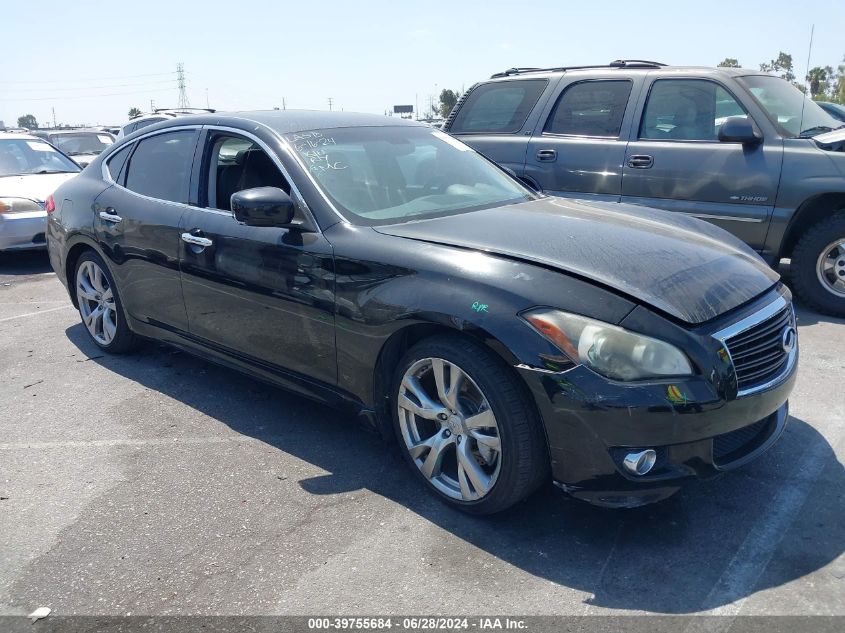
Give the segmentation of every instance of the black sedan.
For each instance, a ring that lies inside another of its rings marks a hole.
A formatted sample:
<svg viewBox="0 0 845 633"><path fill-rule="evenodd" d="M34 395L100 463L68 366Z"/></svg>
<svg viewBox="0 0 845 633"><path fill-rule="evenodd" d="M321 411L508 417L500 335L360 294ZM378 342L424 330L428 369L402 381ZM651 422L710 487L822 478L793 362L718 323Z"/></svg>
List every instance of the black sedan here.
<svg viewBox="0 0 845 633"><path fill-rule="evenodd" d="M490 513L509 507L550 479L578 498L608 506L634 506L665 498L690 479L717 475L756 458L778 439L787 421L787 399L795 380L798 352L791 295L763 260L727 233L696 219L643 208L548 198L529 189L464 144L428 126L383 117L337 113L274 111L185 117L154 125L118 141L54 194L48 232L50 259L94 342L107 352L128 352L139 337L160 340L321 401L351 409L387 438L396 437L406 459L426 486L448 502L472 513Z"/></svg>

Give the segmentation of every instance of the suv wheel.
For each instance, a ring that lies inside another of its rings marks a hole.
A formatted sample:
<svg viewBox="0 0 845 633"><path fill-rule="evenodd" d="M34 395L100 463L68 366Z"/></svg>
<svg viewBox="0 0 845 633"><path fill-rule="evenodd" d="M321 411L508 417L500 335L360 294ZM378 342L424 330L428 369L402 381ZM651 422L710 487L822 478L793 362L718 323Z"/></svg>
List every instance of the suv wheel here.
<svg viewBox="0 0 845 633"><path fill-rule="evenodd" d="M93 251L87 251L80 256L76 268L74 289L82 322L95 344L105 351L112 353L125 353L133 348L135 339L126 322L116 285L106 265L98 254Z"/></svg>
<svg viewBox="0 0 845 633"><path fill-rule="evenodd" d="M447 502L465 511L477 514L489 514L503 510L527 496L547 478L549 465L544 433L533 405L518 384L517 379L501 361L485 348L461 337L443 336L424 340L407 352L400 363L393 382L392 398L396 431L404 456L427 487Z"/></svg>
<svg viewBox="0 0 845 633"><path fill-rule="evenodd" d="M796 292L804 301L820 311L837 316L845 316L845 212L839 212L815 224L804 233L796 245L792 256L793 284Z"/></svg>

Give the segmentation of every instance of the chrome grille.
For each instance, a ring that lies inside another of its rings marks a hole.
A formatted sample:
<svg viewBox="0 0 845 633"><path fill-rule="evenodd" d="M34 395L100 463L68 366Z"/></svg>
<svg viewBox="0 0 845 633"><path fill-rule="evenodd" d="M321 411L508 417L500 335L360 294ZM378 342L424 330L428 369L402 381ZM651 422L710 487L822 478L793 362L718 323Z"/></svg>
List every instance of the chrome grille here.
<svg viewBox="0 0 845 633"><path fill-rule="evenodd" d="M740 395L761 387L775 379L788 369L792 355L783 348L783 331L788 326L795 326L794 313L791 305L783 300L783 305L772 314L763 317L757 322L725 338L724 341L734 365Z"/></svg>

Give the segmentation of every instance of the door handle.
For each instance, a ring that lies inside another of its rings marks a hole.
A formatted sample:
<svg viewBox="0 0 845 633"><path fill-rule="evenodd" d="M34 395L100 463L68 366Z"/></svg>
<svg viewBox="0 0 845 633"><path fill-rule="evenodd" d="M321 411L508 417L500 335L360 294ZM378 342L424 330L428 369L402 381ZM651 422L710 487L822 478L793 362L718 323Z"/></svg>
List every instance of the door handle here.
<svg viewBox="0 0 845 633"><path fill-rule="evenodd" d="M536 157L538 161L547 162L552 162L556 160L557 155L556 150L552 149L541 149L536 152Z"/></svg>
<svg viewBox="0 0 845 633"><path fill-rule="evenodd" d="M628 158L627 165L632 168L643 169L652 167L654 163L654 158L649 155L644 155L636 154L632 155Z"/></svg>
<svg viewBox="0 0 845 633"><path fill-rule="evenodd" d="M122 221L122 219L120 216L113 213L114 209L109 208L105 211L99 211L99 217L104 221L116 224Z"/></svg>
<svg viewBox="0 0 845 633"><path fill-rule="evenodd" d="M186 232L181 234L181 239L185 242L192 245L198 246L203 248L211 246L214 243L210 239L194 235L190 233Z"/></svg>

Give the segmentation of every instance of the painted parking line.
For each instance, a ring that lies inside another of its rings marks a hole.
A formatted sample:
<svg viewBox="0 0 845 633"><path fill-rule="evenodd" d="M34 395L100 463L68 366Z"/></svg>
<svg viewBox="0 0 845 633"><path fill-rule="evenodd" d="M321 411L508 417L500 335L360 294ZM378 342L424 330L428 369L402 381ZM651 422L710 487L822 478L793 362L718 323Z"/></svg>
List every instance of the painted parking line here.
<svg viewBox="0 0 845 633"><path fill-rule="evenodd" d="M754 595L753 588L766 569L785 535L799 513L811 491L814 484L828 464L831 454L836 455L845 445L838 433L835 438L829 438L829 443L821 442L807 448L796 462L796 466L789 478L789 485L781 487L768 506L769 510L756 521L735 554L711 589L701 606L703 616L723 616L716 618L696 618L684 629L685 633L719 632L728 630L748 599Z"/></svg>
<svg viewBox="0 0 845 633"><path fill-rule="evenodd" d="M52 308L45 310L41 310L13 316L10 317L0 318L0 323L22 318L33 316L37 315L56 311L70 308L75 309L73 305L63 305L63 306Z"/></svg>
<svg viewBox="0 0 845 633"><path fill-rule="evenodd" d="M117 447L124 446L132 447L192 445L238 443L247 443L252 441L267 442L281 441L288 438L280 436L269 436L253 437L239 435L228 437L217 437L157 438L141 439L121 438L105 440L74 440L35 442L14 442L0 443L0 450L33 450L75 448Z"/></svg>

